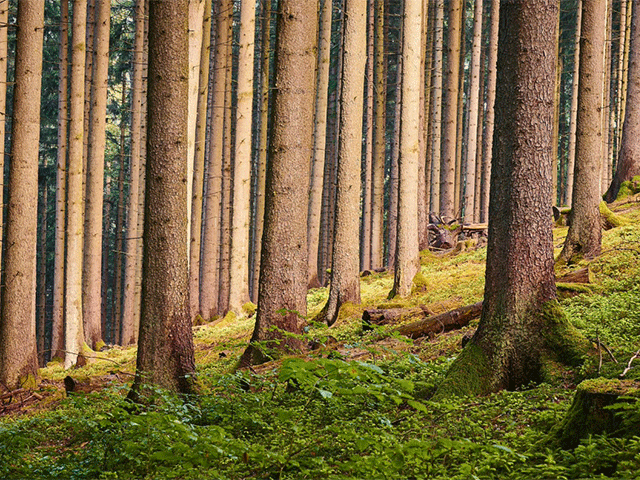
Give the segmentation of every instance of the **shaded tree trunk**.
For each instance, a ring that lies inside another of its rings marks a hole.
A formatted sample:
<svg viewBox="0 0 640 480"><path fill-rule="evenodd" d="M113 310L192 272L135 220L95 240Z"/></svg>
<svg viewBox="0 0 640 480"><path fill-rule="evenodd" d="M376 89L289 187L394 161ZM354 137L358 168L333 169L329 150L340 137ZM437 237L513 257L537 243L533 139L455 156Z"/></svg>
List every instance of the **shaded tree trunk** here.
<svg viewBox="0 0 640 480"><path fill-rule="evenodd" d="M432 99L433 109L432 132L432 158L431 181L430 204L430 212L440 212L440 191L441 161L442 103L442 90L443 80L442 76L443 62L443 36L444 4L443 0L436 0L435 34L434 38L433 85Z"/></svg>
<svg viewBox="0 0 640 480"><path fill-rule="evenodd" d="M241 366L263 361L272 355L269 349L296 350L301 347L299 339L283 336L283 332L300 333L306 312L307 262L306 216L309 181L309 161L312 149L314 88L314 77L316 58L317 0L280 0L278 13L275 74L275 84L280 87L274 91L273 118L280 120L274 122L270 137L270 160L267 171L267 189L257 319L251 342L241 359ZM260 346L255 342L267 342Z"/></svg>
<svg viewBox="0 0 640 480"><path fill-rule="evenodd" d="M576 141L577 125L578 103L579 81L580 49L580 43L582 7L582 0L578 0L578 7L575 40L574 65L570 119L569 144L567 167L567 176L565 202L566 205L571 205L573 202L573 192L574 174L576 154Z"/></svg>
<svg viewBox="0 0 640 480"><path fill-rule="evenodd" d="M143 266L142 305L136 375L129 398L140 400L146 386L150 384L181 393L192 393L194 385L193 375L195 370L194 351L188 300L188 259L186 238L187 232L187 166L188 76L184 74L188 69L187 0L174 0L170 2L151 0L149 4L149 72L148 82L147 159Z"/></svg>

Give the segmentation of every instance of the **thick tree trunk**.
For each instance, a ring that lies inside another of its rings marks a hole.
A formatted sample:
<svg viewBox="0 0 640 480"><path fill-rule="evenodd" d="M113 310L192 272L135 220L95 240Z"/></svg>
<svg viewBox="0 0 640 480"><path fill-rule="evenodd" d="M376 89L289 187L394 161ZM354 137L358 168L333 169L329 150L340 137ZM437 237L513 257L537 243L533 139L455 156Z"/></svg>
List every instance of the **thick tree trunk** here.
<svg viewBox="0 0 640 480"><path fill-rule="evenodd" d="M148 384L183 393L191 393L193 389L193 374L195 370L194 351L188 300L187 215L187 164L188 78L184 73L188 69L187 0L174 0L170 2L151 0L149 12L149 49L147 162L143 266L142 305L136 375L129 397L138 401Z"/></svg>
<svg viewBox="0 0 640 480"><path fill-rule="evenodd" d="M85 340L91 348L99 348L104 339L101 326L102 230L104 169L106 134L106 116L109 60L110 0L100 0L96 6L96 21L93 51L91 94L91 106L89 122L86 194L84 250L83 301L83 315Z"/></svg>
<svg viewBox="0 0 640 480"><path fill-rule="evenodd" d="M40 105L44 18L44 0L25 0L19 4L17 16L18 25L16 45L14 103L13 111L11 157L9 176L9 198L7 212L6 243L4 250L4 283L2 291L2 306L0 328L0 383L10 390L33 385L38 366L36 335L36 253L37 231L37 202L33 202L38 196L38 160L40 129Z"/></svg>
<svg viewBox="0 0 640 480"><path fill-rule="evenodd" d="M360 303L358 222L359 218L360 180L362 136L362 123L364 99L364 87L362 76L365 66L367 46L366 41L367 0L345 0L345 22L343 30L343 73L341 79L341 111L339 131L337 183L333 244L333 250L329 298L319 317L331 326L337 320L340 308L345 302Z"/></svg>
<svg viewBox="0 0 640 480"><path fill-rule="evenodd" d="M415 180L418 174L419 134L419 101L420 93L419 80L421 76L419 69L421 51L420 44L423 15L421 2L410 2L404 5L403 24L403 42L402 46L403 64L400 136L398 206L394 285L390 296L408 296L411 291L413 279L419 269L418 232L418 188Z"/></svg>
<svg viewBox="0 0 640 480"><path fill-rule="evenodd" d="M65 258L66 237L65 232L66 221L67 159L68 92L68 36L69 4L68 0L61 0L59 67L58 129L56 183L56 205L55 238L54 271L52 323L51 332L51 358L63 359L65 346L64 320ZM0 17L0 22L4 21Z"/></svg>
<svg viewBox="0 0 640 480"><path fill-rule="evenodd" d="M439 395L454 394L485 394L501 389L513 389L544 378L544 363L550 359L572 364L577 364L590 346L571 326L557 304L554 273L552 226L549 217L553 147L553 90L556 62L554 57L558 3L545 0L503 0L500 11L500 36L498 60L498 84L491 191L489 233L485 294L481 321L475 335L454 363L439 390Z"/></svg>
<svg viewBox="0 0 640 480"><path fill-rule="evenodd" d="M568 262L580 257L593 258L600 254L602 230L599 207L601 200L600 193L600 168L603 160L603 96L602 85L605 51L606 5L600 0L582 0L582 22L580 52L579 87L577 122L575 172L572 199L573 197L569 231L559 259Z"/></svg>
<svg viewBox="0 0 640 480"><path fill-rule="evenodd" d="M578 7L575 40L574 65L573 75L572 94L570 117L569 147L568 154L566 192L564 205L570 205L573 203L573 190L576 153L577 120L578 110L579 75L580 55L580 43L582 8L582 0L578 0Z"/></svg>
<svg viewBox="0 0 640 480"><path fill-rule="evenodd" d="M623 181L627 181L640 174L640 144L637 140L640 136L640 17L640 0L632 0L632 6L629 54L627 97L622 138L616 172L605 196L606 202L611 202L616 199Z"/></svg>
<svg viewBox="0 0 640 480"><path fill-rule="evenodd" d="M74 0L73 7L71 84L69 122L68 176L67 201L67 233L65 293L65 369L75 365L84 344L82 297L82 273L83 221L83 144L85 84L84 80L85 70L85 61L86 1Z"/></svg>
<svg viewBox="0 0 640 480"><path fill-rule="evenodd" d="M309 181L309 161L311 157L313 138L314 77L317 49L317 0L280 0L278 16L275 73L275 83L279 88L274 91L273 116L273 129L270 136L270 160L267 172L267 190L257 318L251 341L241 360L241 366L263 361L272 355L270 349L295 350L300 348L300 340L284 336L283 332L300 333L306 312L307 262L306 216Z"/></svg>

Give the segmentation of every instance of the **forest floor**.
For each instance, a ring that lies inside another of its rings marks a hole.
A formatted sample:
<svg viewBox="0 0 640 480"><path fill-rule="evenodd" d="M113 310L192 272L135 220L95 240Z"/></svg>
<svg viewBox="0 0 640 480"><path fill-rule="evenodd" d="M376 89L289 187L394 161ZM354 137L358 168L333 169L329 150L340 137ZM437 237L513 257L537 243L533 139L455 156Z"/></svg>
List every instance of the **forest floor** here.
<svg viewBox="0 0 640 480"><path fill-rule="evenodd" d="M462 243L453 251L421 253L421 278L410 299L386 299L394 281L388 272L362 277L362 304L344 306L334 327L310 324L304 339L317 348L240 372L235 368L252 332L254 316L232 315L194 328L199 396L185 400L158 390L156 407L139 408L124 401L135 367L135 348L112 347L96 354L87 365L67 372L56 362L41 370L39 388L0 396L0 478L237 479L253 478L324 479L406 478L445 479L491 478L510 479L636 478L640 469L640 436L593 435L581 440L576 449L562 449L553 438L572 401L576 386L581 380L603 376L616 379L640 347L640 198L629 197L609 207L624 219L622 225L603 232L603 253L595 260L557 268L557 278L588 268L588 283L558 282L560 302L572 323L586 336L606 345L614 356L593 354L578 370L560 369L554 381L480 398L452 398L435 401L430 399L461 347L463 337L474 332L478 319L458 330L412 340L396 332L394 324L363 331L362 314L366 308L421 308L437 314L482 301L486 250ZM326 301L327 288L308 292L308 318L313 318ZM620 408L630 421L640 425L640 401ZM553 229L557 256L567 233L567 227ZM64 378L74 377L74 393L66 394ZM630 369L625 378L640 381L639 367Z"/></svg>

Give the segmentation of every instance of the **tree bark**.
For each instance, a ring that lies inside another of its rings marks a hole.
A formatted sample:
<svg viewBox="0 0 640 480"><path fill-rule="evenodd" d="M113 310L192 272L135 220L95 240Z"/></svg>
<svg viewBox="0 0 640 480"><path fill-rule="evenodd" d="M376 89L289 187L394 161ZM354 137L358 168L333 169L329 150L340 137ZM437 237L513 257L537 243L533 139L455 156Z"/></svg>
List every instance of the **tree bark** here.
<svg viewBox="0 0 640 480"><path fill-rule="evenodd" d="M403 44L402 48L403 62L400 144L397 230L394 285L390 296L409 296L413 280L419 269L418 233L418 188L415 180L418 174L419 134L419 101L420 93L419 80L421 76L419 69L421 52L420 43L423 14L421 2L409 2L404 6L403 23Z"/></svg>
<svg viewBox="0 0 640 480"><path fill-rule="evenodd" d="M150 384L181 393L192 393L194 385L193 374L195 370L194 351L188 300L188 259L186 238L187 232L187 136L188 108L188 0L174 0L170 2L151 0L149 4L149 56L146 185L142 298L142 309L136 372L136 376L129 397L138 401L146 386Z"/></svg>
<svg viewBox="0 0 640 480"><path fill-rule="evenodd" d="M579 89L578 100L575 171L570 218L570 226L560 258L564 262L572 261L579 257L593 258L600 254L602 230L599 207L600 201L600 169L603 162L603 117L602 112L604 105L602 82L604 73L606 14L606 4L599 0L582 0L582 22L580 47Z"/></svg>
<svg viewBox="0 0 640 480"><path fill-rule="evenodd" d="M430 212L440 212L441 164L442 100L442 92L443 80L442 76L443 66L443 52L444 4L443 0L436 0L436 17L435 21L433 83L433 96L432 100L433 108L432 135L432 160L431 181L430 204Z"/></svg>
<svg viewBox="0 0 640 480"><path fill-rule="evenodd" d="M475 335L452 366L437 395L458 394L485 394L502 389L513 389L544 378L544 363L550 359L570 364L578 364L591 345L568 322L557 303L555 290L552 227L549 217L553 147L553 87L555 80L555 32L559 3L546 0L503 0L500 9L500 31L496 112L496 126L492 172L489 231L485 293L481 320Z"/></svg>
<svg viewBox="0 0 640 480"><path fill-rule="evenodd" d="M4 250L4 283L2 291L2 305L0 328L0 383L10 389L20 388L30 383L37 374L38 363L36 337L36 253L37 231L37 202L33 202L38 196L38 162L40 127L40 103L44 21L44 0L25 0L19 4L17 16L14 104L13 111L11 157L9 176L9 198L7 212L6 243Z"/></svg>
<svg viewBox="0 0 640 480"><path fill-rule="evenodd" d="M343 73L341 79L341 111L339 131L337 185L334 226L333 249L329 298L319 318L331 326L337 320L340 308L345 302L360 303L358 222L359 218L360 182L362 138L362 124L364 100L364 87L362 75L367 57L366 25L367 21L367 0L345 0L345 22L343 30Z"/></svg>
<svg viewBox="0 0 640 480"><path fill-rule="evenodd" d="M301 347L300 340L284 336L283 332L300 333L306 312L307 260L306 217L309 182L309 161L312 149L314 88L314 75L317 51L317 0L280 0L278 13L275 72L275 83L279 88L274 91L273 116L274 122L270 137L270 160L267 171L267 189L257 319L251 342L241 360L241 366L262 362L271 356L270 349L285 350L296 350ZM267 343L260 346L256 342Z"/></svg>
<svg viewBox="0 0 640 480"><path fill-rule="evenodd" d="M640 174L640 144L637 140L640 136L640 79L640 0L632 0L632 6L628 74L627 97L621 146L617 163L617 168L610 186L605 195L605 200L610 203L616 199L623 181L627 181Z"/></svg>
<svg viewBox="0 0 640 480"><path fill-rule="evenodd" d="M565 205L571 205L573 202L573 194L574 174L576 155L576 143L577 125L578 103L579 81L580 49L580 45L582 6L582 0L578 0L578 7L575 40L574 65L573 76L572 94L570 120L569 144L568 157Z"/></svg>

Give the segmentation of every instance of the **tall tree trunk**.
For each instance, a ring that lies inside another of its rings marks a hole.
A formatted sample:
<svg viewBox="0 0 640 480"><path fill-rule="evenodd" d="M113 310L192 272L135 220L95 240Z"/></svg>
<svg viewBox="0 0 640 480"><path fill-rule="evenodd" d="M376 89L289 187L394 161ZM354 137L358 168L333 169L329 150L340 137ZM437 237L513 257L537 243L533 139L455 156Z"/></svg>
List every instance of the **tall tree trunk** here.
<svg viewBox="0 0 640 480"><path fill-rule="evenodd" d="M153 385L183 393L192 393L195 366L193 340L189 315L188 292L187 215L187 164L188 78L184 73L188 67L187 0L174 0L170 2L151 0L149 4L149 50L147 162L143 266L142 305L136 375L129 397L138 401L145 385Z"/></svg>
<svg viewBox="0 0 640 480"><path fill-rule="evenodd" d="M106 136L106 114L108 81L110 13L111 0L99 0L96 4L96 23L94 40L91 91L91 104L89 125L85 217L83 292L83 312L85 340L91 348L99 349L104 340L101 325L102 231L104 168Z"/></svg>
<svg viewBox="0 0 640 480"><path fill-rule="evenodd" d="M125 140L126 136L125 121L125 116L127 111L126 98L126 83L125 76L123 76L122 85L122 116L120 122L120 165L118 179L118 199L116 219L116 252L114 280L113 307L113 321L112 342L119 345L121 342L123 286L123 251L124 241L123 234L125 205L124 204L125 152Z"/></svg>
<svg viewBox="0 0 640 480"><path fill-rule="evenodd" d="M89 144L90 113L91 109L91 99L90 95L93 69L94 44L96 17L95 19L96 0L84 0L87 5L85 45L85 71L84 76L85 88L84 115L83 132L84 130L83 143L83 198L86 198L86 184L87 164Z"/></svg>
<svg viewBox="0 0 640 480"><path fill-rule="evenodd" d="M627 23L627 0L620 0L619 30L618 51L617 81L616 92L615 125L614 147L613 158L613 164L615 164L615 159L619 151L622 128L622 117L621 115L624 96L623 90L624 82L624 74L626 67L625 61L627 53L626 45Z"/></svg>
<svg viewBox="0 0 640 480"><path fill-rule="evenodd" d="M36 302L36 254L37 232L37 202L33 201L38 197L38 160L40 129L40 103L44 21L44 0L23 0L19 6L17 16L18 25L16 43L15 78L10 170L9 175L9 198L7 212L6 243L4 250L4 283L2 292L0 332L0 383L10 389L17 389L24 385L33 386L38 367L35 306Z"/></svg>
<svg viewBox="0 0 640 480"><path fill-rule="evenodd" d="M51 358L63 359L65 347L64 316L65 260L65 243L66 239L65 230L66 221L67 159L68 92L68 34L69 4L68 0L61 0L61 7L59 63L58 114L58 126L56 184L56 208L54 270L53 299L51 341Z"/></svg>
<svg viewBox="0 0 640 480"><path fill-rule="evenodd" d="M430 212L440 212L440 196L441 160L442 104L442 92L443 80L442 76L443 68L443 42L444 0L436 0L436 13L434 43L433 92L432 93L433 114L432 127L432 164L431 177Z"/></svg>
<svg viewBox="0 0 640 480"><path fill-rule="evenodd" d="M605 200L610 203L616 199L623 181L629 180L640 173L640 145L637 140L640 136L640 17L640 0L632 0L632 15L630 35L628 76L627 97L621 146L617 164L617 168L610 186L605 195Z"/></svg>
<svg viewBox="0 0 640 480"><path fill-rule="evenodd" d="M463 212L462 221L473 221L474 217L476 168L476 161L478 130L479 103L480 91L480 63L482 39L483 9L483 4L482 0L475 0L474 11L473 42L471 64L469 95L469 112L467 137L466 166L465 170L466 176L464 201L462 211Z"/></svg>
<svg viewBox="0 0 640 480"><path fill-rule="evenodd" d="M212 93L212 105L213 115L211 129L212 134L207 171L207 192L203 238L202 271L200 290L200 303L201 313L206 321L218 313L219 271L220 222L221 196L221 184L225 106L225 97L227 82L227 64L230 60L228 53L228 44L231 40L229 36L232 8L230 0L217 0L216 5L215 44L214 75L211 87Z"/></svg>
<svg viewBox="0 0 640 480"><path fill-rule="evenodd" d="M375 269L383 267L384 239L384 190L386 147L386 96L387 84L386 79L387 75L386 68L384 27L385 0L375 0L375 60L374 79L375 83L374 90L375 99L374 106L374 115L375 123L372 168L372 214L371 237L371 268Z"/></svg>
<svg viewBox="0 0 640 480"><path fill-rule="evenodd" d="M258 152L258 165L257 170L255 220L253 251L253 269L250 295L253 302L257 302L257 296L259 276L262 238L264 221L265 191L266 173L268 154L269 108L271 77L270 73L271 45L271 0L262 0L262 37L261 46L262 50L261 71L261 81L260 122Z"/></svg>
<svg viewBox="0 0 640 480"><path fill-rule="evenodd" d="M556 79L554 85L554 107L553 136L552 143L554 146L554 151L552 173L552 180L551 201L552 205L557 205L558 201L558 172L560 160L560 137L559 133L560 121L561 99L562 94L561 87L561 74L563 67L563 62L561 40L562 36L561 33L562 25L560 21L560 10L558 13L556 31L556 49L554 57L557 63L556 68Z"/></svg>
<svg viewBox="0 0 640 480"><path fill-rule="evenodd" d="M240 362L245 365L262 361L271 356L270 349L293 350L300 348L300 340L293 337L284 337L283 332L300 333L306 312L307 262L306 216L309 181L309 162L312 150L314 87L314 75L316 59L317 0L280 0L278 16L275 73L275 83L279 88L274 91L273 118L281 120L274 122L270 138L270 160L267 172L267 190L257 318L251 341Z"/></svg>
<svg viewBox="0 0 640 480"><path fill-rule="evenodd" d="M421 50L420 44L423 14L421 2L408 2L404 5L403 22L402 51L403 61L400 144L397 231L394 284L391 296L409 296L413 280L419 269L418 234L417 215L418 189L415 180L418 174L419 134L419 118L420 92L419 81L421 74L419 70Z"/></svg>
<svg viewBox="0 0 640 480"><path fill-rule="evenodd" d="M487 222L488 218L488 210L493 144L493 137L495 110L497 67L498 42L499 30L500 0L491 0L491 12L489 40L488 68L487 89L487 111L485 121L485 129L483 139L483 152L481 200L480 217L480 222Z"/></svg>
<svg viewBox="0 0 640 480"><path fill-rule="evenodd" d="M601 178L599 191L601 196L605 193L611 179L610 175L610 171L612 164L612 140L613 136L611 131L613 110L612 105L614 101L612 85L613 81L612 72L612 24L613 20L612 11L612 0L606 0L605 44L603 82L603 104L602 113L603 117L602 124L602 135L603 139L602 146L602 155L600 164L601 172Z"/></svg>
<svg viewBox="0 0 640 480"><path fill-rule="evenodd" d="M337 320L340 308L345 302L360 303L358 222L359 216L360 182L362 139L362 124L364 100L364 87L362 75L367 57L367 0L345 0L345 21L343 29L343 73L341 77L341 109L339 133L336 203L331 274L329 297L319 318L331 325Z"/></svg>
<svg viewBox="0 0 640 480"><path fill-rule="evenodd" d="M135 14L135 35L131 100L131 125L129 182L129 193L127 210L125 252L125 273L123 297L123 308L121 334L120 341L122 345L130 345L137 342L138 334L138 328L136 306L139 305L136 300L137 296L136 279L141 260L138 254L139 240L142 232L139 228L139 220L142 215L140 211L140 183L142 172L142 144L143 132L142 121L143 82L145 30L145 0L137 0Z"/></svg>
<svg viewBox="0 0 640 480"><path fill-rule="evenodd" d="M559 361L570 364L578 363L590 345L569 323L557 304L554 271L552 225L549 219L549 202L551 190L551 169L553 162L553 97L556 62L554 57L558 3L545 0L504 0L500 10L500 40L499 45L495 145L492 173L486 284L481 321L474 336L451 367L437 394L471 394L482 395L501 389L514 389L543 378L545 361Z"/></svg>
<svg viewBox="0 0 640 480"><path fill-rule="evenodd" d="M373 147L373 110L374 96L373 92L374 78L374 30L375 26L374 19L374 0L368 0L367 12L366 59L365 81L367 86L366 91L364 115L365 132L364 147L364 157L362 177L362 212L360 224L360 267L362 270L371 268L371 229L372 207L372 179Z"/></svg>
<svg viewBox="0 0 640 480"><path fill-rule="evenodd" d="M427 54L429 18L429 2L426 0L422 0L422 15L420 65L420 69L419 120L418 176L418 201L417 205L418 225L418 240L419 250L422 250L428 246L428 202L426 192L427 186L426 175L427 159L426 150L427 146L428 112L430 81L431 77L430 70L427 74Z"/></svg>
<svg viewBox="0 0 640 480"><path fill-rule="evenodd" d="M606 22L606 4L599 0L582 0L582 22L580 46L579 88L577 122L575 173L572 198L571 223L560 258L564 261L570 261L578 257L593 258L601 252L601 224L599 206L601 200L599 187L600 183L599 175L603 149L603 120L602 111L604 102L602 84L604 69Z"/></svg>
<svg viewBox="0 0 640 480"><path fill-rule="evenodd" d="M202 26L202 37L199 66L198 96L195 147L195 154L193 170L192 194L189 200L191 204L190 243L189 251L190 259L189 263L190 315L193 320L200 312L200 259L202 234L203 200L205 160L205 142L207 126L207 113L208 87L210 63L212 4L211 0L204 0L204 20Z"/></svg>
<svg viewBox="0 0 640 480"><path fill-rule="evenodd" d="M86 1L74 0L73 5L71 87L70 95L69 128L67 207L67 240L65 272L65 369L75 365L84 345L82 294L83 224L83 147L85 84L84 80L85 68Z"/></svg>
<svg viewBox="0 0 640 480"><path fill-rule="evenodd" d="M9 10L9 1L0 3L0 112L3 112L0 116L0 172L4 180L4 170L6 150L5 140L6 135L7 90L8 48ZM4 211L4 188L0 188L0 201L1 211ZM0 239L3 239L3 221L0 221ZM0 265L2 262L2 249L0 246ZM63 13L61 11L61 18Z"/></svg>
<svg viewBox="0 0 640 480"><path fill-rule="evenodd" d="M461 33L463 6L461 0L452 0L449 2L447 56L446 85L444 92L441 177L440 194L440 214L449 219L454 218L455 214L455 174L457 143L457 124L460 66Z"/></svg>
<svg viewBox="0 0 640 480"><path fill-rule="evenodd" d="M253 80L255 39L255 0L241 0L238 78L237 104L234 112L235 116L236 133L233 175L233 212L231 220L231 237L229 300L229 309L238 312L249 299L249 250L251 187L251 161L253 105Z"/></svg>
<svg viewBox="0 0 640 480"><path fill-rule="evenodd" d="M579 75L580 55L580 49L582 5L582 0L578 0L577 22L576 27L575 41L574 64L570 121L569 144L568 156L565 204L570 206L573 202L573 190L576 153L577 118L578 110Z"/></svg>
<svg viewBox="0 0 640 480"><path fill-rule="evenodd" d="M48 216L47 212L48 204L48 180L45 175L41 180L41 187L38 217L40 230L38 239L39 261L37 268L37 302L36 337L38 357L38 365L43 368L46 364L45 338L46 336L46 302L47 280L46 276L47 270L47 232Z"/></svg>

